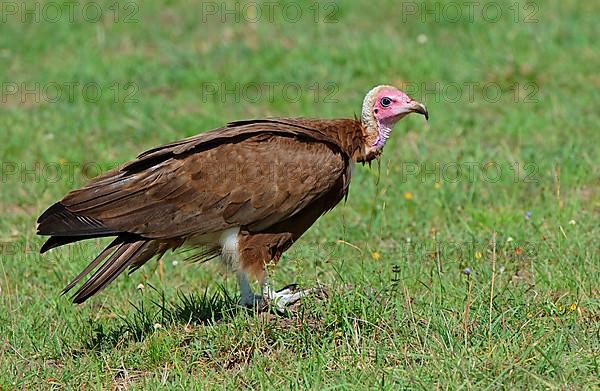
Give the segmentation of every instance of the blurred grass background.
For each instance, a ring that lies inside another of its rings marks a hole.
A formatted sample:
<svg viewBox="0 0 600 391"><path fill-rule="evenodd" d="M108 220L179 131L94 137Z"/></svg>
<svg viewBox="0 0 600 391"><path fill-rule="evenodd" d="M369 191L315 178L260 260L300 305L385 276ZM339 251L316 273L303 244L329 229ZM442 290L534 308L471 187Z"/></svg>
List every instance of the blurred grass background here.
<svg viewBox="0 0 600 391"><path fill-rule="evenodd" d="M438 1L320 2L285 1L276 6L251 2L170 2L2 2L0 18L1 131L0 256L0 388L112 388L129 387L234 388L528 388L593 389L598 387L600 235L599 53L597 49L599 5L595 2L483 1L470 8L463 3ZM44 239L35 236L35 219L46 207L93 176L130 159L143 150L240 119L273 116L350 117L359 113L364 94L375 84L393 84L406 89L430 108L430 122L411 116L398 125L379 165L356 168L348 202L325 216L285 255L274 275L275 285L325 283L331 290L328 301L306 301L286 318L228 310L236 292L235 281L215 264L185 264L179 254L167 255L163 280L154 262L131 276L123 276L92 301L76 308L58 292L101 248L104 240L79 244L40 256L36 253ZM300 90L298 100L285 94ZM165 316L166 307L180 316Z"/></svg>

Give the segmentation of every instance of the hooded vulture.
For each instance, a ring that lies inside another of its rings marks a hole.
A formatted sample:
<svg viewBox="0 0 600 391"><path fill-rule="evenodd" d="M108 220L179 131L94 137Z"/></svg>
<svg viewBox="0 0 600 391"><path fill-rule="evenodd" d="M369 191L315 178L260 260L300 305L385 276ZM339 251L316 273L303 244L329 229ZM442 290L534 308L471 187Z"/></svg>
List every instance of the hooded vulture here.
<svg viewBox="0 0 600 391"><path fill-rule="evenodd" d="M380 154L396 122L413 111L428 117L427 108L394 87L383 85L374 88L365 96L360 119L329 119L279 118L238 121L195 136L151 149L139 155L136 159L97 177L84 187L70 192L60 201L49 207L38 219L37 234L49 236L40 253L72 242L101 237L115 238L62 292L67 292L93 271L72 297L75 303L81 303L103 289L127 268L132 272L154 257L161 257L166 251L184 247L198 249L195 259L207 259L218 256L237 274L242 305L251 306L271 300L280 308L306 295L308 291L295 291L289 287L275 293L269 286L265 265L277 262L283 253L322 215L333 208L347 196L354 162L370 162ZM258 280L262 288L262 295L255 296L250 285L251 280Z"/></svg>

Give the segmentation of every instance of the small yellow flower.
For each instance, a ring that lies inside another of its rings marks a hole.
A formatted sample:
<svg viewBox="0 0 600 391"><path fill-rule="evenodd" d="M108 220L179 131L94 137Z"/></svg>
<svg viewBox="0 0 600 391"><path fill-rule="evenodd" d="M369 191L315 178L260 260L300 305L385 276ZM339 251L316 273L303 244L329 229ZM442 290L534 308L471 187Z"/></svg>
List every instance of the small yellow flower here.
<svg viewBox="0 0 600 391"><path fill-rule="evenodd" d="M571 312L572 311L575 311L577 309L577 305L576 303L572 303L569 308Z"/></svg>
<svg viewBox="0 0 600 391"><path fill-rule="evenodd" d="M336 337L341 337L343 335L341 331L336 331L334 335Z"/></svg>
<svg viewBox="0 0 600 391"><path fill-rule="evenodd" d="M372 253L372 258L376 261L380 260L381 256L379 252L375 251L373 252Z"/></svg>
<svg viewBox="0 0 600 391"><path fill-rule="evenodd" d="M482 258L482 253L480 251L476 251L474 255L476 257L474 258L478 260Z"/></svg>
<svg viewBox="0 0 600 391"><path fill-rule="evenodd" d="M435 189L440 189L442 186L440 182L436 182L434 185Z"/></svg>
<svg viewBox="0 0 600 391"><path fill-rule="evenodd" d="M527 317L531 319L533 316L533 314L532 313L528 313L527 316Z"/></svg>
<svg viewBox="0 0 600 391"><path fill-rule="evenodd" d="M414 196L412 192L405 192L404 195L405 200L408 200L409 201L414 199Z"/></svg>
<svg viewBox="0 0 600 391"><path fill-rule="evenodd" d="M60 166L64 166L66 163L66 159L64 158L59 158L59 160L58 161Z"/></svg>

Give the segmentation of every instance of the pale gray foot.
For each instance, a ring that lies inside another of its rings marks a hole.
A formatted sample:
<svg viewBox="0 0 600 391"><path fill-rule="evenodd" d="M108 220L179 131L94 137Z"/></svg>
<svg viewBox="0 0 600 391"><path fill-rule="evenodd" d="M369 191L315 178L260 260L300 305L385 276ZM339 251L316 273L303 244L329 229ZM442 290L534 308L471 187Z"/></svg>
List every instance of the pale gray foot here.
<svg viewBox="0 0 600 391"><path fill-rule="evenodd" d="M263 284L263 297L271 303L277 311L281 313L285 312L285 309L305 297L325 292L323 288L319 286L312 288L301 290L297 290L297 284L290 284L278 291L274 291L269 286L266 280Z"/></svg>
<svg viewBox="0 0 600 391"><path fill-rule="evenodd" d="M237 275L240 291L240 305L249 308L256 308L260 310L266 308L267 304L271 305L280 313L284 313L286 308L292 305L301 299L308 296L317 295L326 296L325 290L320 286L308 289L300 290L297 289L297 284L290 284L278 291L271 290L267 277L262 283L262 295L255 295L252 290L246 274L238 271Z"/></svg>

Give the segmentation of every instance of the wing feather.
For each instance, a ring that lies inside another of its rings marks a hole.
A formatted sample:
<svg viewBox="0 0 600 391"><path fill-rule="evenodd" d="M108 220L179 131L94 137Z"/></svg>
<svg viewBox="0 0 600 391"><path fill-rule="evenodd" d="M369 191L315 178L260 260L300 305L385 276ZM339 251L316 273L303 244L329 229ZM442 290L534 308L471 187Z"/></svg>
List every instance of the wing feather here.
<svg viewBox="0 0 600 391"><path fill-rule="evenodd" d="M346 184L349 180L349 158L334 139L302 123L295 124L290 120L264 120L235 123L226 128L150 150L140 155L138 160L98 177L85 187L70 193L60 202L71 212L100 221L107 229L135 234L152 239L168 239L218 231L234 226L244 226L251 230L260 231L296 214L312 202L325 194L343 177Z"/></svg>

